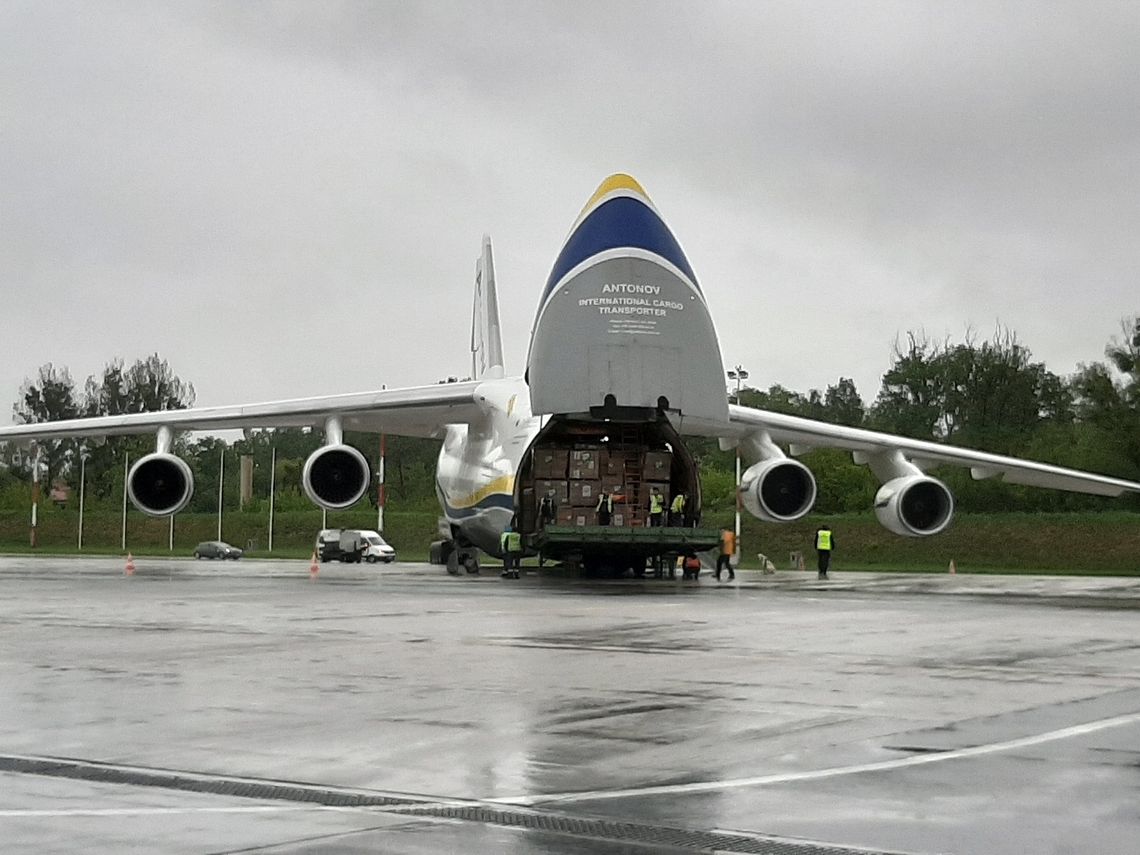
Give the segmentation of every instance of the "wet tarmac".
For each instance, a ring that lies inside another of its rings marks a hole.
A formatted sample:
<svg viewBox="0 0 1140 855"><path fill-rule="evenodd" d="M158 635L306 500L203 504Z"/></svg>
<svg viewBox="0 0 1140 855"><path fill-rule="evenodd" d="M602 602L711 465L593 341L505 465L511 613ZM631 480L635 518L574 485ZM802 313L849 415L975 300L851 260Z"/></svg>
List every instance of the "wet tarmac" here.
<svg viewBox="0 0 1140 855"><path fill-rule="evenodd" d="M5 852L544 853L694 852L1135 853L1140 835L1140 579L840 574L821 584L809 573L739 574L734 584L661 580L586 582L555 575L512 582L488 575L454 578L428 565L325 566L313 582L303 561L214 563L140 558L131 577L119 559L0 558L0 850Z"/></svg>

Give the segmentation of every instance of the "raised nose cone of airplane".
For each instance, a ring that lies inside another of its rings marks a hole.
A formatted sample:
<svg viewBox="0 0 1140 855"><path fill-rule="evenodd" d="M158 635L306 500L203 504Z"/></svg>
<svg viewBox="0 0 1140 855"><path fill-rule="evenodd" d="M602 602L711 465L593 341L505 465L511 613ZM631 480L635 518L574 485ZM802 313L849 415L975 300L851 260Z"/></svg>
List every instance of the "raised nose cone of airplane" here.
<svg viewBox="0 0 1140 855"><path fill-rule="evenodd" d="M619 172L602 182L580 213L558 255L542 293L531 341L528 367L533 413L584 414L609 402L619 406L668 411L670 417L719 422L727 421L723 366L715 331L696 277L683 250L642 187L633 177Z"/></svg>
<svg viewBox="0 0 1140 855"><path fill-rule="evenodd" d="M547 280L544 300L566 275L582 263L608 250L623 248L638 249L653 253L678 269L699 292L696 278L682 249L641 186L633 177L619 172L603 181L579 214Z"/></svg>

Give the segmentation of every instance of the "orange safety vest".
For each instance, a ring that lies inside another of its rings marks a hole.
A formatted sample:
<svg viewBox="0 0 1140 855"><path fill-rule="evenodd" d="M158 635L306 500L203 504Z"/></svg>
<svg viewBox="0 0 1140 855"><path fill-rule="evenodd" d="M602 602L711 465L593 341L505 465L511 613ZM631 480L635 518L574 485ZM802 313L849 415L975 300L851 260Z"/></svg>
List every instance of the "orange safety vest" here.
<svg viewBox="0 0 1140 855"><path fill-rule="evenodd" d="M736 537L734 532L730 531L723 531L721 537L721 548L722 554L730 555L735 553L736 549Z"/></svg>

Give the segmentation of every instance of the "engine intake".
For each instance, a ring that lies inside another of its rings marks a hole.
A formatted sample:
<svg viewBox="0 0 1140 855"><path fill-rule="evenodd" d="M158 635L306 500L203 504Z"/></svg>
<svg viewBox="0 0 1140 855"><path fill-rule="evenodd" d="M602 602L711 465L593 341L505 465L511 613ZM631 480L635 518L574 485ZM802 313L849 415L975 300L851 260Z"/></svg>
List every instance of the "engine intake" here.
<svg viewBox="0 0 1140 855"><path fill-rule="evenodd" d="M817 486L811 471L802 463L786 458L773 458L751 465L742 476L741 482L742 500L745 507L754 516L767 522L790 522L801 518L812 510L817 494Z"/></svg>
<svg viewBox="0 0 1140 855"><path fill-rule="evenodd" d="M175 514L186 507L193 495L193 475L187 463L170 453L156 452L143 457L130 468L127 478L127 491L132 504L142 512L155 517L163 517Z"/></svg>
<svg viewBox="0 0 1140 855"><path fill-rule="evenodd" d="M364 494L370 482L370 468L362 453L353 447L342 444L331 444L318 449L306 460L302 474L302 486L309 499L320 507L330 510L345 509L356 503Z"/></svg>
<svg viewBox="0 0 1140 855"><path fill-rule="evenodd" d="M953 516L954 502L951 492L941 481L929 477L916 475L896 478L884 484L877 493L875 499L875 511L880 524L894 533L905 536L921 537L939 533L948 526Z"/></svg>

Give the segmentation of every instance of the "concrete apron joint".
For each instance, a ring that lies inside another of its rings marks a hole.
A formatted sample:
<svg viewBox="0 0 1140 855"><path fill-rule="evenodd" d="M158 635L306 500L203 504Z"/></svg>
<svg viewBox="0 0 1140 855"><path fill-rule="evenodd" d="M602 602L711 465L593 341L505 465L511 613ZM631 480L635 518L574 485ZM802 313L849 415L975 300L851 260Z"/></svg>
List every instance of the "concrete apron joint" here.
<svg viewBox="0 0 1140 855"><path fill-rule="evenodd" d="M418 795L317 785L310 783L200 773L43 756L0 754L0 772L79 780L307 804L320 808L373 809L431 820L464 821L602 841L616 841L653 850L716 851L762 855L899 855L881 850L869 850L787 838L722 830L699 830L627 821L564 815L536 809L460 799L441 799Z"/></svg>

